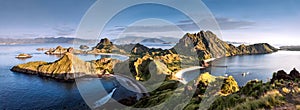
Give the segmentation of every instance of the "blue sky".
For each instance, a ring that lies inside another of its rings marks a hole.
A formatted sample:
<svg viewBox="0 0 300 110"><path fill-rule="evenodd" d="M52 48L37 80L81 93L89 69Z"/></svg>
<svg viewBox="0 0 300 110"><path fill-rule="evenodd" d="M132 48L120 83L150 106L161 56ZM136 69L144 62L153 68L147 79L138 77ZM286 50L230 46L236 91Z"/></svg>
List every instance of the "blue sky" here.
<svg viewBox="0 0 300 110"><path fill-rule="evenodd" d="M212 12L220 26L223 40L231 41L252 42L250 43L265 42L274 44L299 45L300 37L299 25L300 23L300 0L202 0ZM47 37L55 37L59 36L74 37L77 28L81 19L89 8L97 0L0 0L0 37L5 38L24 38ZM141 5L129 8L115 17L107 26L105 32L101 33L107 37L114 37L115 34L123 31L127 28L133 32L127 32L132 36L149 36L158 37L159 35L169 37L183 37L178 33L174 33L175 29L171 27L167 27L171 24L181 27L186 32L194 32L198 31L190 20L179 12L173 10L167 7L155 5L154 6L146 5ZM143 25L161 25L162 22L155 20L132 24L136 20L144 19L150 17L154 18L159 16L169 22L162 26L153 28L146 27ZM155 33L145 34L145 30L152 31L161 31ZM135 26L128 27L128 25L133 25ZM182 4L188 6L190 4ZM105 13L104 9L101 13Z"/></svg>

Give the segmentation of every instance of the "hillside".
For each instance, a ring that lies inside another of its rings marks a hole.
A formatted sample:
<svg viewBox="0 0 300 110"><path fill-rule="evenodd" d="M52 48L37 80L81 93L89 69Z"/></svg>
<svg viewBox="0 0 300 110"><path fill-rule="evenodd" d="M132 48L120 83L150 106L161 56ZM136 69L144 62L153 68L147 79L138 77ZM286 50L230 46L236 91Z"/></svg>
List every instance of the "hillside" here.
<svg viewBox="0 0 300 110"><path fill-rule="evenodd" d="M262 54L269 53L277 51L277 49L266 43L261 43L250 45L245 45L243 44L237 47L231 44L229 44L225 42L218 38L215 34L210 31L200 31L200 32L193 34L188 33L184 35L184 37L174 46L173 50L180 54L187 55L185 56L195 55L197 54L200 59L218 58L226 56L244 55L253 54Z"/></svg>

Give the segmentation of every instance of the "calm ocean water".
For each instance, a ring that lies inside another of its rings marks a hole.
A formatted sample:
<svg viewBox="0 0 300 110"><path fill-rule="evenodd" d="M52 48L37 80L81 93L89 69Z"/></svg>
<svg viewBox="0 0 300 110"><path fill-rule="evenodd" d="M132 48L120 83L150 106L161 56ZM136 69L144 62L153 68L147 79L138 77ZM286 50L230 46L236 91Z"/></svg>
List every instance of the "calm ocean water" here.
<svg viewBox="0 0 300 110"><path fill-rule="evenodd" d="M20 45L4 46L0 46L0 50L3 50L0 53L0 98L1 96L0 105L0 109L89 109L81 97L75 83L64 83L56 81L49 79L44 79L33 75L29 75L16 73L10 71L10 68L15 65L31 61L35 61L39 60L51 62L56 60L60 57L44 55L42 51L41 53L34 49L41 47L47 48L56 46L61 45L64 47L69 47L74 45L66 44L30 44L26 45ZM223 66L229 66L226 68L219 68L215 67L211 69L212 75L222 75L226 74L234 76L240 85L244 85L248 81L253 79L257 79L267 81L267 79L272 77L272 73L278 70L282 69L288 72L294 68L300 69L300 52L284 51L280 51L272 54L260 55L238 56L219 59L213 62L214 65ZM21 53L28 53L33 55L33 57L29 59L24 60L20 60L13 57ZM88 60L101 58L101 56L78 56L84 60ZM111 57L121 59L125 59L118 56L108 56ZM249 74L245 76L241 75L245 72L249 72Z"/></svg>
<svg viewBox="0 0 300 110"><path fill-rule="evenodd" d="M274 72L276 72L279 70L283 70L287 72L288 73L294 68L300 70L300 51L277 51L279 52L269 54L255 55L251 55L239 56L229 57L218 59L212 63L214 64L212 65L219 66L227 66L227 68L222 67L222 68L217 67L213 67L210 72L214 75L222 75L227 74L233 76L241 87L242 86L244 85L250 80L258 79L259 80L267 81L271 79ZM242 74L244 73L249 73L244 76Z"/></svg>

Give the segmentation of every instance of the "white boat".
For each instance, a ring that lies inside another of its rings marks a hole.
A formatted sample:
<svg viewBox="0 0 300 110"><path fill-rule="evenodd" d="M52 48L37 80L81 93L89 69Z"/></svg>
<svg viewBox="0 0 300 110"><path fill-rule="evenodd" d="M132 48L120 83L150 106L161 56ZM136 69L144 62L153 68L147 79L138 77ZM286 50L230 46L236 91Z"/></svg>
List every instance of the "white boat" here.
<svg viewBox="0 0 300 110"><path fill-rule="evenodd" d="M228 74L224 74L225 77L228 77Z"/></svg>
<svg viewBox="0 0 300 110"><path fill-rule="evenodd" d="M249 74L249 72L246 72L242 73L242 76L245 76Z"/></svg>

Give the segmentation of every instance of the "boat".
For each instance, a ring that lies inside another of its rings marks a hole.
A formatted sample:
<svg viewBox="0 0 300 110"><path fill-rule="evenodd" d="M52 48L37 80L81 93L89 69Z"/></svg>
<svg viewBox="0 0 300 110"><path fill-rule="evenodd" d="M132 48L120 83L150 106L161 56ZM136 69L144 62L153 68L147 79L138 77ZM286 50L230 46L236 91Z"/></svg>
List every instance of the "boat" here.
<svg viewBox="0 0 300 110"><path fill-rule="evenodd" d="M249 74L249 72L246 72L242 73L242 76L245 76Z"/></svg>
<svg viewBox="0 0 300 110"><path fill-rule="evenodd" d="M246 73L242 73L242 76L246 76Z"/></svg>
<svg viewBox="0 0 300 110"><path fill-rule="evenodd" d="M228 77L228 74L224 74L225 77Z"/></svg>

